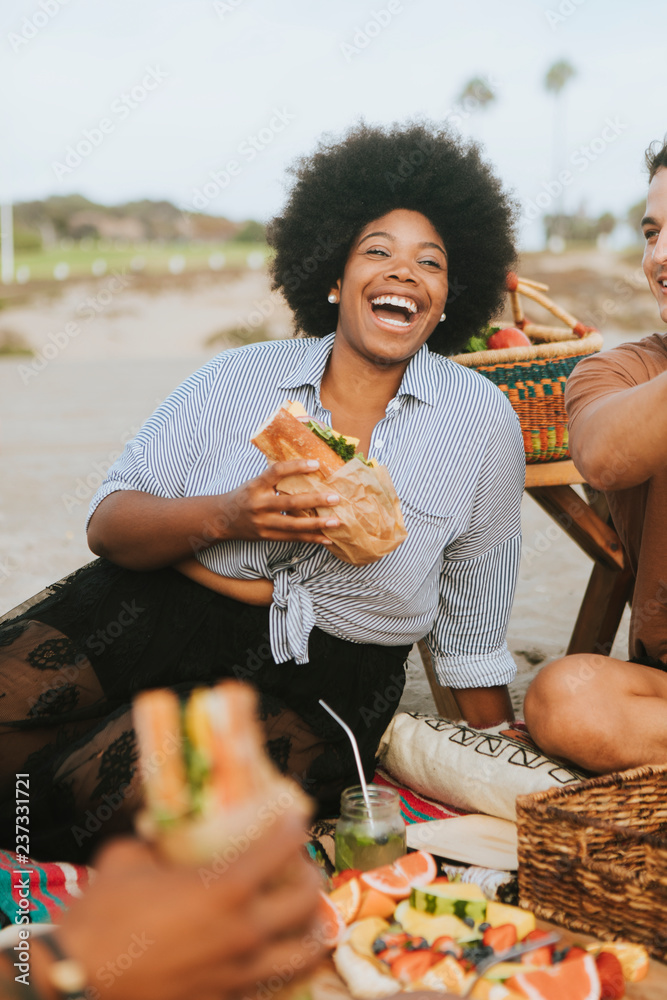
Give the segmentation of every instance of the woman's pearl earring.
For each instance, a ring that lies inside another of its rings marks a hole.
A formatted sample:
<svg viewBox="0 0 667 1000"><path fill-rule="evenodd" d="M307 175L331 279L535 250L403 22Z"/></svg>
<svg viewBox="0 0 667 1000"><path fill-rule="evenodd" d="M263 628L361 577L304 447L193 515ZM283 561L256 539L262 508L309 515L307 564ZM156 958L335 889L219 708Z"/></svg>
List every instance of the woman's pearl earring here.
<svg viewBox="0 0 667 1000"><path fill-rule="evenodd" d="M445 312L443 312L440 318L440 321L438 322L444 322L446 318L446 316Z"/></svg>
<svg viewBox="0 0 667 1000"><path fill-rule="evenodd" d="M328 302L332 304L336 304L338 301L338 297L335 293L331 293L328 297Z"/></svg>

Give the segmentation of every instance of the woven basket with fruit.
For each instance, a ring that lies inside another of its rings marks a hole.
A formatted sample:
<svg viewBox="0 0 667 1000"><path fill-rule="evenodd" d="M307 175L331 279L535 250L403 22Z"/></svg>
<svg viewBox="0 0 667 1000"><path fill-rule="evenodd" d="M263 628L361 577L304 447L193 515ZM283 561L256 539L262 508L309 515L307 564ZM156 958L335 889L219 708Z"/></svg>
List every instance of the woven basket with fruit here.
<svg viewBox="0 0 667 1000"><path fill-rule="evenodd" d="M523 436L527 463L538 463L569 458L567 418L564 405L564 391L566 380L579 360L602 350L602 337L598 331L581 323L547 297L548 285L522 278L511 272L506 280L514 323L512 328L490 327L469 339L465 352L451 359L465 366L473 368L492 381L504 392L518 415ZM533 323L523 313L520 294L544 308L562 323L563 327Z"/></svg>

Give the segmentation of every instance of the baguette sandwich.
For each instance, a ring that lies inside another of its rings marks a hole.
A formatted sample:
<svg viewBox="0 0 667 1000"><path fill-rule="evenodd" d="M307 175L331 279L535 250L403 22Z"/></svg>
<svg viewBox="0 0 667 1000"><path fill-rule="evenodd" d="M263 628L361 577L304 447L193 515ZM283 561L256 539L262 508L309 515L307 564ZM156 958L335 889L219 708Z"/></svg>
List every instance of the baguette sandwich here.
<svg viewBox="0 0 667 1000"><path fill-rule="evenodd" d="M373 459L368 460L358 451L359 439L340 434L310 418L300 403L287 401L252 436L251 441L271 463L296 460L317 460L320 467L309 472L285 477L276 484L276 491L293 495L321 490L323 485L339 494L341 500L334 506L294 511L299 516L335 516L340 524L323 531L330 541L329 551L336 557L353 565L365 565L377 561L398 547L407 537L399 502L388 469Z"/></svg>
<svg viewBox="0 0 667 1000"><path fill-rule="evenodd" d="M133 718L138 743L146 806L136 821L139 832L171 860L196 863L203 861L232 844L250 828L260 829L274 821L277 815L294 808L306 820L311 812L309 801L297 785L279 773L264 750L262 734L257 718L257 700L253 688L231 679L210 688L195 689L184 704L170 689L143 692L134 699Z"/></svg>
<svg viewBox="0 0 667 1000"><path fill-rule="evenodd" d="M288 401L286 405L278 409L250 440L263 452L270 462L317 459L320 464L320 472L324 478L341 468L354 457L369 467L378 467L375 459L368 460L358 451L359 439L340 434L312 419L305 422L297 418L308 416L304 406L297 402Z"/></svg>

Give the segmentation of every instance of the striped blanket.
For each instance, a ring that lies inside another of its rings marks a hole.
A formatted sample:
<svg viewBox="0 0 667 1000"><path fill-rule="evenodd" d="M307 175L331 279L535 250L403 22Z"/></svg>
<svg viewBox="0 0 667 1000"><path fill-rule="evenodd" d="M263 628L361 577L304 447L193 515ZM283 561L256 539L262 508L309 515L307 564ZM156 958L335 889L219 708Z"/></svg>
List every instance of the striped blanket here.
<svg viewBox="0 0 667 1000"><path fill-rule="evenodd" d="M62 911L68 908L72 900L80 896L95 874L88 866L67 863L31 861L29 866L18 864L16 853L0 849L0 928L15 921L19 899L18 891L21 885L26 885L29 876L30 897L30 913L32 922L57 922ZM398 788L401 800L401 813L406 824L465 815L463 811L431 800L407 788L401 787L384 771L378 769L372 781L376 785ZM310 852L312 857L332 870L334 849L333 836L336 821L324 821L313 827Z"/></svg>
<svg viewBox="0 0 667 1000"><path fill-rule="evenodd" d="M88 866L65 863L47 863L30 860L30 864L18 863L16 853L0 849L0 926L15 923L19 912L20 888L29 886L30 922L57 922L60 913L69 907L73 899L80 897L94 874Z"/></svg>

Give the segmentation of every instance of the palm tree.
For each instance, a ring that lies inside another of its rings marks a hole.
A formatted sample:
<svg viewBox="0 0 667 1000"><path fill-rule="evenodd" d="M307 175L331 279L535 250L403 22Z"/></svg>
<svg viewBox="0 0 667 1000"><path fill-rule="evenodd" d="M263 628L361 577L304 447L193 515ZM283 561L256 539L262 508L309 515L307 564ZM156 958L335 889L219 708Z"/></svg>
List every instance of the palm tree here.
<svg viewBox="0 0 667 1000"><path fill-rule="evenodd" d="M482 109L496 100L496 95L489 81L481 77L477 76L470 79L462 90L458 100L459 103L464 105L471 100L475 101Z"/></svg>
<svg viewBox="0 0 667 1000"><path fill-rule="evenodd" d="M554 96L554 103L552 167L554 181L560 172L563 160L563 155L566 145L566 122L564 96L563 92L569 81L577 75L575 69L570 62L565 59L561 59L552 64L547 71L544 81L545 89ZM563 195L562 190L558 196L554 214L563 215Z"/></svg>
<svg viewBox="0 0 667 1000"><path fill-rule="evenodd" d="M13 220L13 207L11 202L0 204L0 281L4 284L8 284L14 281L14 243Z"/></svg>
<svg viewBox="0 0 667 1000"><path fill-rule="evenodd" d="M576 74L575 68L566 60L559 60L551 66L547 72L545 79L545 86L548 91L559 95L564 87Z"/></svg>

